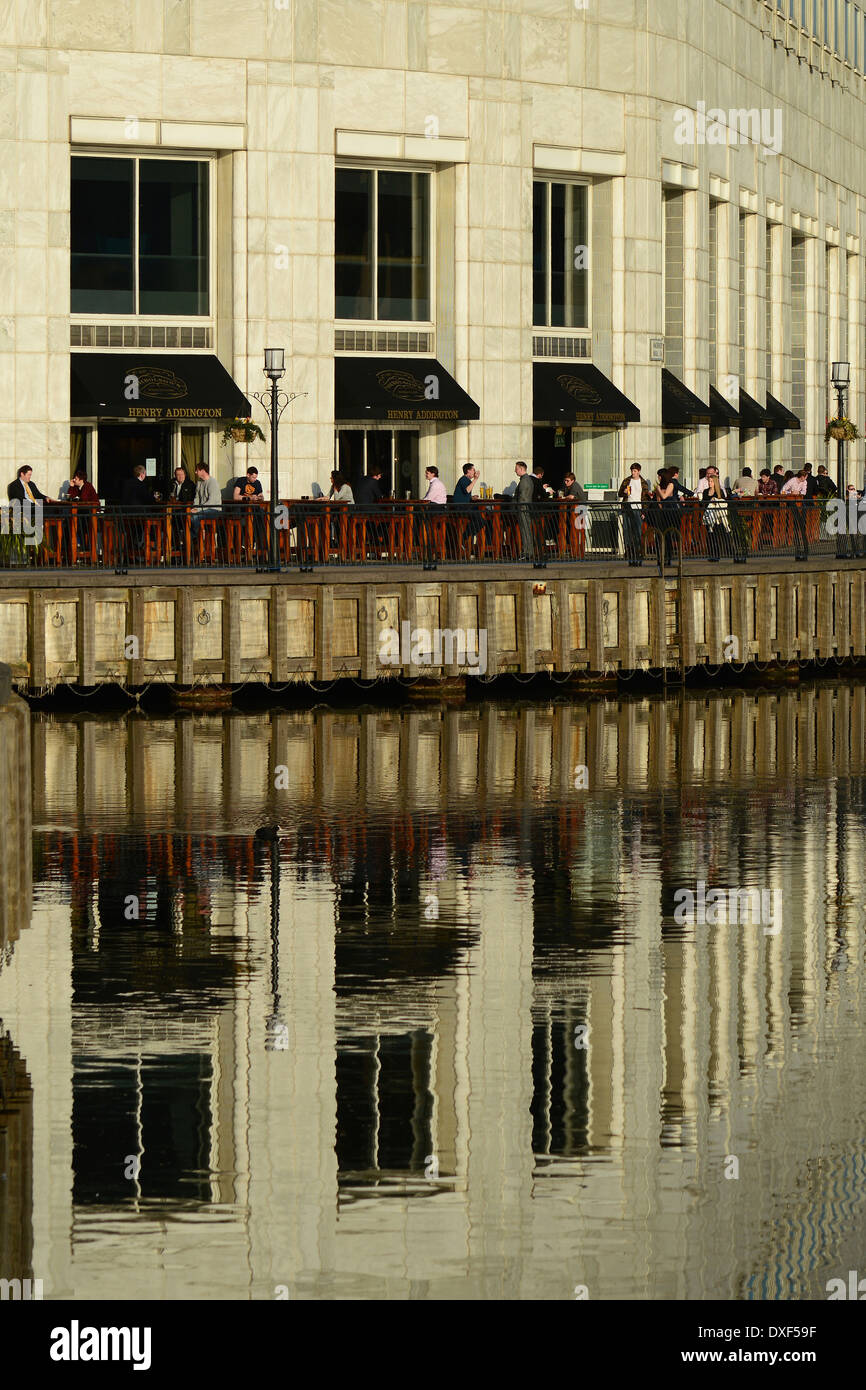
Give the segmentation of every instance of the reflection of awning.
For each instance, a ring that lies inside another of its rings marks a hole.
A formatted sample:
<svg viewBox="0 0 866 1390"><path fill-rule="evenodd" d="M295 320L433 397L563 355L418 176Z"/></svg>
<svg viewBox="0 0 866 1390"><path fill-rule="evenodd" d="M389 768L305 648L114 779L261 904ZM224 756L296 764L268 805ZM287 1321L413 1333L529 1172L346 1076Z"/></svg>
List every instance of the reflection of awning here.
<svg viewBox="0 0 866 1390"><path fill-rule="evenodd" d="M711 413L709 408L672 373L668 369L662 368L662 425L666 428L678 428L711 424Z"/></svg>
<svg viewBox="0 0 866 1390"><path fill-rule="evenodd" d="M335 419L358 421L371 420L415 422L477 420L480 415L479 407L435 358L371 357L336 357L335 362Z"/></svg>
<svg viewBox="0 0 866 1390"><path fill-rule="evenodd" d="M740 422L740 417L738 412L728 399L712 385L709 392L709 401L711 416L711 426L720 428L737 426Z"/></svg>
<svg viewBox="0 0 866 1390"><path fill-rule="evenodd" d="M781 403L772 395L768 391L767 396L767 414L772 418L767 427L774 430L801 429L800 419L790 410Z"/></svg>
<svg viewBox="0 0 866 1390"><path fill-rule="evenodd" d="M176 354L154 355L132 351L128 353L72 353L71 358L71 417L112 417L126 419L228 419L252 416L250 404L217 358L206 354Z"/></svg>
<svg viewBox="0 0 866 1390"><path fill-rule="evenodd" d="M745 430L766 428L770 422L770 417L766 409L740 387L739 398L740 429Z"/></svg>
<svg viewBox="0 0 866 1390"><path fill-rule="evenodd" d="M535 423L549 422L557 424L590 424L639 422L640 411L599 369L588 363L560 363L548 362L533 364L533 419Z"/></svg>

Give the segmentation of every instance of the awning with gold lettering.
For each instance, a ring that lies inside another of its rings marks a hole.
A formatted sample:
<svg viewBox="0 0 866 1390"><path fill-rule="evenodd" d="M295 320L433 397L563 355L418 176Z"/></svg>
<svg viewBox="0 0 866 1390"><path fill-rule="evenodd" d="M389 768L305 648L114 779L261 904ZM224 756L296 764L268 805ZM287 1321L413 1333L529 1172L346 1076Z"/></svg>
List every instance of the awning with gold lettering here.
<svg viewBox="0 0 866 1390"><path fill-rule="evenodd" d="M141 420L189 420L206 421L251 417L251 405L218 359L210 354L172 354L158 355L132 351L111 353L71 353L71 416Z"/></svg>
<svg viewBox="0 0 866 1390"><path fill-rule="evenodd" d="M560 362L533 363L533 419L536 424L543 423L581 425L621 424L640 421L640 410L592 363Z"/></svg>
<svg viewBox="0 0 866 1390"><path fill-rule="evenodd" d="M435 358L384 358L372 356L366 357L336 357L335 362L335 419L356 421L437 422L478 420L480 408Z"/></svg>

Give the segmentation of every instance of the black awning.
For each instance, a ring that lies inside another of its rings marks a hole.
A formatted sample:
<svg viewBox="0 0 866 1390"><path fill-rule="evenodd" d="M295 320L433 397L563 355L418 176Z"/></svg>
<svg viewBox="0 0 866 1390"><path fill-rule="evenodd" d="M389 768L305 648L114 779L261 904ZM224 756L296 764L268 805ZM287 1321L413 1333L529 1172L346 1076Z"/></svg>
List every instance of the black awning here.
<svg viewBox="0 0 866 1390"><path fill-rule="evenodd" d="M666 428L677 428L711 424L711 410L673 374L667 368L662 368L662 425Z"/></svg>
<svg viewBox="0 0 866 1390"><path fill-rule="evenodd" d="M216 356L204 354L176 354L154 355L132 351L119 353L72 353L71 358L71 416L171 420L175 419L214 420L250 417L253 411L250 404Z"/></svg>
<svg viewBox="0 0 866 1390"><path fill-rule="evenodd" d="M768 392L767 397L767 413L771 420L767 427L776 430L801 429L801 423L798 417Z"/></svg>
<svg viewBox="0 0 866 1390"><path fill-rule="evenodd" d="M740 387L739 398L740 429L745 430L766 428L770 422L770 418L765 408L760 406L758 402Z"/></svg>
<svg viewBox="0 0 866 1390"><path fill-rule="evenodd" d="M478 420L480 415L479 407L437 360L430 358L384 358L371 357L336 357L335 362L335 420L369 420L421 422Z"/></svg>
<svg viewBox="0 0 866 1390"><path fill-rule="evenodd" d="M641 420L639 410L598 368L588 363L536 362L533 366L533 419L535 423L574 424L622 424Z"/></svg>
<svg viewBox="0 0 866 1390"><path fill-rule="evenodd" d="M709 393L709 401L711 416L711 426L720 428L729 427L737 427L740 423L740 416L737 410L726 397L711 385Z"/></svg>

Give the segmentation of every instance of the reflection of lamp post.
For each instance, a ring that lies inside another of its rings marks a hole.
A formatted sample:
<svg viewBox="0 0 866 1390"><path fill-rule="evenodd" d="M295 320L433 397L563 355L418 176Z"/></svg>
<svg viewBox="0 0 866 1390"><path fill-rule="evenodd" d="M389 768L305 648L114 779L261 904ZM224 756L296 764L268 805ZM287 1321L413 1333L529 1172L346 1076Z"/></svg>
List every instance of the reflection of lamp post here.
<svg viewBox="0 0 866 1390"><path fill-rule="evenodd" d="M264 371L270 380L270 389L262 392L251 392L252 397L262 404L269 416L271 436L270 442L271 470L269 570L276 572L280 569L278 544L276 530L276 514L278 502L278 427L281 416L288 405L302 393L294 392L289 394L278 391L278 382L285 372L283 348L265 348L264 353Z"/></svg>
<svg viewBox="0 0 866 1390"><path fill-rule="evenodd" d="M271 944L271 973L272 1011L266 1021L265 1030L265 1051L280 1051L288 1049L288 1027L281 1015L279 987L279 840L275 836L270 843L271 861L271 892L270 896L271 918L270 932Z"/></svg>
<svg viewBox="0 0 866 1390"><path fill-rule="evenodd" d="M831 378L833 387L837 394L837 418L843 419L845 410L845 393L850 381L850 363L846 361L837 361L832 363ZM845 440L840 437L837 441L837 451L838 497L845 499Z"/></svg>

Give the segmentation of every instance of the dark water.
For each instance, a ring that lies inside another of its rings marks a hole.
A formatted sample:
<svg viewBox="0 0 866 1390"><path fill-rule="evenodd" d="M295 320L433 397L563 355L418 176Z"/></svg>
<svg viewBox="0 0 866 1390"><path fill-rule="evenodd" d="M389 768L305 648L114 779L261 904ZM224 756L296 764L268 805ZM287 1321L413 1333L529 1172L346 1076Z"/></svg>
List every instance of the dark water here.
<svg viewBox="0 0 866 1390"><path fill-rule="evenodd" d="M276 713L176 718L33 716L34 914L1 961L0 1004L9 1066L26 1076L0 1125L0 1248L6 1277L41 1277L46 1298L566 1298L826 1298L826 1281L866 1265L866 991L865 689L831 684L799 691L440 710ZM770 919L682 920L682 893L705 889L756 890L777 906ZM275 821L284 829L276 844L255 841L254 828Z"/></svg>

